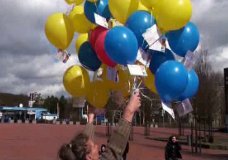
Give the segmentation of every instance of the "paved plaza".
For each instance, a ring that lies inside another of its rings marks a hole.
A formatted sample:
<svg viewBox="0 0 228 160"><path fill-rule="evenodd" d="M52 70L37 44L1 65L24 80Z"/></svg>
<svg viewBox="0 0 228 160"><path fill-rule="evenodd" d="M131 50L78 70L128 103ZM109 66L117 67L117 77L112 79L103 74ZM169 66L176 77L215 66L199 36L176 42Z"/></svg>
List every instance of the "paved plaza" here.
<svg viewBox="0 0 228 160"><path fill-rule="evenodd" d="M0 124L0 160L57 160L57 152L61 144L68 142L73 135L82 130L84 126L78 125L65 125L43 124ZM128 160L164 160L164 149L166 142L157 141L145 138L144 133L144 127L134 127L134 140L130 142L130 150L128 156ZM202 149L202 154L192 154L190 146L182 145L183 151L182 149L183 160L228 160L228 150L222 150ZM150 137L168 137L172 134L178 134L178 129L158 128L150 128ZM106 134L106 130L105 126L97 126L96 131L96 135L95 137L98 144L106 143L107 139ZM224 133L215 134L214 135L224 139L228 139L228 134Z"/></svg>

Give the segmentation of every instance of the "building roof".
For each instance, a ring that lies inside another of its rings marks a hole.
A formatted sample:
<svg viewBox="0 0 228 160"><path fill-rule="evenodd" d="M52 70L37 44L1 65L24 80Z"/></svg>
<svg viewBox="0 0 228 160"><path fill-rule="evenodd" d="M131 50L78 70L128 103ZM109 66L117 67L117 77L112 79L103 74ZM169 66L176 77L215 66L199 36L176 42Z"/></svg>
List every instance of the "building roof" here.
<svg viewBox="0 0 228 160"><path fill-rule="evenodd" d="M4 106L0 106L0 111L47 111L47 109L45 108L40 108L26 107L14 107Z"/></svg>

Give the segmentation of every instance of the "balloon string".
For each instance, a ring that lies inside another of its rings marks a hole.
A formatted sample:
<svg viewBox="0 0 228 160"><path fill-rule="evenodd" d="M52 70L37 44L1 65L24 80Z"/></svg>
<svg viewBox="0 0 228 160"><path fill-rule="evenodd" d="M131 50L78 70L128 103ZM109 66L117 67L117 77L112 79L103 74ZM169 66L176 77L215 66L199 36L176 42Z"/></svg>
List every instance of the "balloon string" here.
<svg viewBox="0 0 228 160"><path fill-rule="evenodd" d="M140 80L139 84L138 84L137 88L138 90L141 84L142 84L142 80Z"/></svg>
<svg viewBox="0 0 228 160"><path fill-rule="evenodd" d="M137 89L136 84L137 86L136 78L138 77L134 76L133 84L132 91L133 93L135 89L136 90Z"/></svg>
<svg viewBox="0 0 228 160"><path fill-rule="evenodd" d="M141 92L140 93L142 96L143 97L147 99L152 102L152 99Z"/></svg>
<svg viewBox="0 0 228 160"><path fill-rule="evenodd" d="M139 77L135 76L134 79L132 90L135 91L133 90L139 89L140 91L140 88L139 88L142 83L142 79L140 77L140 80L138 84L136 83L138 82L137 79Z"/></svg>
<svg viewBox="0 0 228 160"><path fill-rule="evenodd" d="M151 21L151 25L152 23L153 17L152 10L150 12L151 16L151 20L150 18Z"/></svg>
<svg viewBox="0 0 228 160"><path fill-rule="evenodd" d="M140 78L140 80L138 84L137 83L137 78L138 78L140 77L135 76L134 78L133 91L136 89L141 90L139 91L146 89L145 87L141 87L140 89L140 87L142 83L142 79ZM144 94L142 93L144 92L140 92L140 93L142 96L143 97L147 99L152 102L152 99Z"/></svg>
<svg viewBox="0 0 228 160"><path fill-rule="evenodd" d="M128 80L128 93L132 91L130 91L131 85L130 80Z"/></svg>
<svg viewBox="0 0 228 160"><path fill-rule="evenodd" d="M148 59L147 57L146 65L144 66L148 66L148 64L149 64L152 57L153 56L149 54ZM144 76L144 78L145 78L145 77Z"/></svg>

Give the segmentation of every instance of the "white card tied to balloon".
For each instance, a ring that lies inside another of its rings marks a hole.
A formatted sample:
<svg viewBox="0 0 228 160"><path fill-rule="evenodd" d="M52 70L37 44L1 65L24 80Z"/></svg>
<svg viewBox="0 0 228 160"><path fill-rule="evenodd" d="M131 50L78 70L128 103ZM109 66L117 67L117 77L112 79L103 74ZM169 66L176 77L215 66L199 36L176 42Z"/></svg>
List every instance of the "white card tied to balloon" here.
<svg viewBox="0 0 228 160"><path fill-rule="evenodd" d="M106 18L103 17L95 13L94 12L95 23L103 27L108 29L108 23L106 19Z"/></svg>
<svg viewBox="0 0 228 160"><path fill-rule="evenodd" d="M161 52L165 52L165 48L163 47L159 39L158 42L157 40L154 44L153 42L153 45L149 47L149 49Z"/></svg>
<svg viewBox="0 0 228 160"><path fill-rule="evenodd" d="M161 35L158 30L157 25L153 25L153 26L147 29L146 32L145 31L142 35L144 39L148 44L151 49L154 47L151 46L156 45L154 48L161 48L161 44L159 41L159 40L161 36ZM158 46L159 44L160 44L160 46ZM158 44L155 44L156 43Z"/></svg>
<svg viewBox="0 0 228 160"><path fill-rule="evenodd" d="M184 65L188 70L191 70L196 62L198 58L199 54L196 50L195 52L188 51L185 56Z"/></svg>
<svg viewBox="0 0 228 160"><path fill-rule="evenodd" d="M153 26L147 29L146 32L145 31L142 35L144 39L148 44L149 45L151 45L155 42L160 38L160 36L157 30L157 26L155 25L153 25Z"/></svg>
<svg viewBox="0 0 228 160"><path fill-rule="evenodd" d="M175 118L174 109L173 111L171 104L172 103L168 103L162 102L161 101L162 109L168 113L174 120Z"/></svg>
<svg viewBox="0 0 228 160"><path fill-rule="evenodd" d="M103 81L102 77L103 73L103 68L99 68L96 72L95 71L93 77L94 75L93 80L94 81L98 80L99 81Z"/></svg>
<svg viewBox="0 0 228 160"><path fill-rule="evenodd" d="M119 77L118 72L116 68L107 67L107 76L108 80L114 81L114 82L118 83L119 81Z"/></svg>
<svg viewBox="0 0 228 160"><path fill-rule="evenodd" d="M146 71L145 66L139 65L130 65L128 64L127 66L131 75L136 76L141 76L146 77L147 76L147 72Z"/></svg>
<svg viewBox="0 0 228 160"><path fill-rule="evenodd" d="M59 49L57 52L56 57L58 60L63 61L66 53L63 51Z"/></svg>
<svg viewBox="0 0 228 160"><path fill-rule="evenodd" d="M65 63L70 59L68 58L72 55L70 54L65 50L63 50L59 49L57 52L57 56L56 54L57 59L63 62L64 63Z"/></svg>
<svg viewBox="0 0 228 160"><path fill-rule="evenodd" d="M143 49L139 48L136 59L141 63L147 67L149 67L149 65L150 55L146 53L145 52Z"/></svg>
<svg viewBox="0 0 228 160"><path fill-rule="evenodd" d="M179 116L180 117L181 117L193 111L193 109L191 103L189 99L186 99L184 100L178 105L176 109Z"/></svg>

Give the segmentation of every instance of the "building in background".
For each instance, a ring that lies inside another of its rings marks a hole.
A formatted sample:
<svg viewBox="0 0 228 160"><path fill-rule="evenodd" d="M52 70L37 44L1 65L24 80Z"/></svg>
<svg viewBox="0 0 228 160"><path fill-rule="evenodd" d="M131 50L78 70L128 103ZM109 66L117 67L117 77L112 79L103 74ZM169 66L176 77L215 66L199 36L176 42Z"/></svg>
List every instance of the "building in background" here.
<svg viewBox="0 0 228 160"><path fill-rule="evenodd" d="M19 121L17 120L22 120L23 123L26 120L32 121L35 120L39 122L48 121L53 121L58 119L58 118L57 114L52 114L48 112L46 108L40 108L22 107L16 107L0 106L0 119L4 122L9 122L10 120Z"/></svg>

